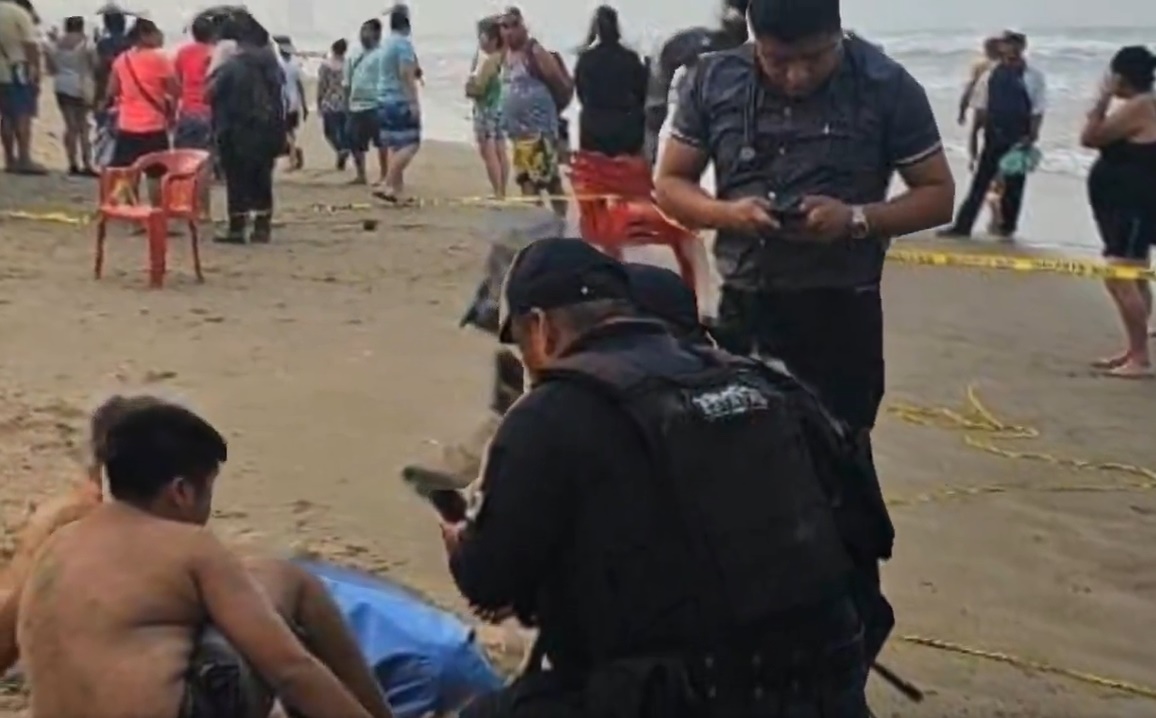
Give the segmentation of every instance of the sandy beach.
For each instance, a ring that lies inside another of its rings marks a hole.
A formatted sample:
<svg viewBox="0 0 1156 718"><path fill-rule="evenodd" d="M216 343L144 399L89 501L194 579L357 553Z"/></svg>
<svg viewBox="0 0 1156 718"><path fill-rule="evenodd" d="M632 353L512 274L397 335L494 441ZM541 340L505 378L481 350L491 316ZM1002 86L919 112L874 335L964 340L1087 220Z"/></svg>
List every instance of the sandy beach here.
<svg viewBox="0 0 1156 718"><path fill-rule="evenodd" d="M311 117L304 134L307 169L278 177L276 234L270 246L229 247L204 242L205 285L194 283L183 237L174 239L168 287L145 290L143 241L118 228L110 240L107 275L98 283L91 276L94 227L0 219L0 507L8 546L29 505L59 491L78 474L87 412L109 392L144 390L185 398L227 434L232 451L218 490L214 526L224 535L279 550L304 549L401 580L448 606L459 608L432 512L397 480L401 465L426 458L474 427L486 404L492 343L456 324L478 278L487 245L486 222L497 210L451 204L418 208L321 212L313 206L369 203L368 193L334 172L316 120ZM1094 466L1102 462L1156 467L1156 384L1102 379L1085 368L1089 359L1116 348L1119 330L1096 282L1055 276L890 265L886 276L888 396L877 434L877 453L886 493L896 501L897 551L884 576L899 617L897 636L930 638L1135 684L1156 683L1156 646L1142 628L1156 623L1156 498L1153 477ZM885 662L930 692L926 703L914 707L874 680L872 704L879 716L1027 718L1137 718L1154 715L1156 700L1089 683L896 640L886 649ZM0 210L87 212L94 207L96 183L63 177L54 106L45 101L37 140L40 159L58 171L48 178L0 177ZM427 199L480 195L486 190L482 168L471 147L430 142L416 160L409 181L412 192ZM1038 438L1006 438L1016 432L968 411L965 396L969 384L997 420L1038 430ZM5 697L0 716L22 716L23 698ZM1003 455L967 443L977 443L1036 456ZM380 221L372 232L362 228L366 217Z"/></svg>

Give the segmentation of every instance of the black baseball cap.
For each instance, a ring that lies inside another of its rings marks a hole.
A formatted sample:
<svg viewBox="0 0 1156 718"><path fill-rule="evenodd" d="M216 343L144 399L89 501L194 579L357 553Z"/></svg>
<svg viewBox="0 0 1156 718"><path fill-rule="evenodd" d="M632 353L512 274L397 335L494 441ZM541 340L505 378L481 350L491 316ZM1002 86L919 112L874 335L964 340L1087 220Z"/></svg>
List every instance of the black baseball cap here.
<svg viewBox="0 0 1156 718"><path fill-rule="evenodd" d="M499 300L499 340L504 344L512 344L511 321L535 309L544 310L555 309L598 300L631 300L630 278L625 265L582 239L568 238L546 238L535 242L522 249L516 254L504 279Z"/></svg>
<svg viewBox="0 0 1156 718"><path fill-rule="evenodd" d="M679 274L665 268L641 263L628 263L627 267L633 301L637 309L647 316L661 320L681 339L704 340L710 336L700 321L696 295Z"/></svg>

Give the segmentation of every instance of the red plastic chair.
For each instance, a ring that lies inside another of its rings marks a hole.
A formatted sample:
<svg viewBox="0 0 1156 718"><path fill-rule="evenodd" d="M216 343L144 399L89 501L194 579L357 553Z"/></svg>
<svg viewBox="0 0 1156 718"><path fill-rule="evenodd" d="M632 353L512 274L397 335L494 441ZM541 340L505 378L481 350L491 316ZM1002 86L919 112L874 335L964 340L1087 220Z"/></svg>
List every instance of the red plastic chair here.
<svg viewBox="0 0 1156 718"><path fill-rule="evenodd" d="M574 154L569 175L579 208L579 231L585 239L611 255L620 258L626 247L651 245L668 246L674 253L682 278L693 289L697 289L695 257L705 251L697 235L669 218L655 204L653 198L654 189L650 167L643 157L610 157L594 152L579 151Z"/></svg>
<svg viewBox="0 0 1156 718"><path fill-rule="evenodd" d="M174 150L147 154L129 168L107 168L101 172L94 277L100 280L103 270L107 224L109 220L128 221L143 227L146 233L148 246L149 284L151 288L162 288L167 270L168 224L170 219L184 220L188 223L195 275L198 282L204 282L199 250L198 220L202 219L207 209L199 205L203 184L210 181L210 153L199 150ZM140 201L140 181L146 170L163 167L164 173L161 179L161 207Z"/></svg>

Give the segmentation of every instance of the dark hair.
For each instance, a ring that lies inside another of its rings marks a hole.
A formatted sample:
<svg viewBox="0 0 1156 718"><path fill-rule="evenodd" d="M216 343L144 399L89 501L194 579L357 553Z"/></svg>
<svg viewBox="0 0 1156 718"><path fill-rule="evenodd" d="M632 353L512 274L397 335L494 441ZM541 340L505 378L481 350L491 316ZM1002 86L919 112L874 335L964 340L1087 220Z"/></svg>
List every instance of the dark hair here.
<svg viewBox="0 0 1156 718"><path fill-rule="evenodd" d="M141 18L137 18L134 23L128 34L129 39L135 43L140 42L144 36L158 33L159 29L155 23L150 20Z"/></svg>
<svg viewBox="0 0 1156 718"><path fill-rule="evenodd" d="M1110 66L1111 72L1117 75L1133 89L1142 92L1151 91L1156 81L1156 56L1146 46L1126 46L1117 52L1111 61Z"/></svg>
<svg viewBox="0 0 1156 718"><path fill-rule="evenodd" d="M64 19L64 24L63 24L65 32L84 32L84 18L80 16L71 16Z"/></svg>
<svg viewBox="0 0 1156 718"><path fill-rule="evenodd" d="M343 38L334 42L331 47L332 52L337 55L344 55L348 49L348 42Z"/></svg>
<svg viewBox="0 0 1156 718"><path fill-rule="evenodd" d="M270 44L271 38L267 30L248 12L235 14L232 18L235 24L236 37L234 38L238 43L258 47L264 47Z"/></svg>
<svg viewBox="0 0 1156 718"><path fill-rule="evenodd" d="M370 30L377 33L381 33L383 29L383 25L379 18L372 18L363 23L362 30Z"/></svg>
<svg viewBox="0 0 1156 718"><path fill-rule="evenodd" d="M191 33L194 40L199 43L206 43L211 42L215 34L215 29L214 24L211 19L202 15L195 18L191 26Z"/></svg>
<svg viewBox="0 0 1156 718"><path fill-rule="evenodd" d="M156 398L150 405L134 407L125 411L109 426L106 434L103 459L110 492L115 499L131 502L146 502L156 497L159 492L180 477L201 485L227 460L227 444L223 437L209 423L188 409Z"/></svg>
<svg viewBox="0 0 1156 718"><path fill-rule="evenodd" d="M396 6L389 12L389 26L391 31L396 32L403 32L411 30L411 24L409 12L406 6Z"/></svg>
<svg viewBox="0 0 1156 718"><path fill-rule="evenodd" d="M111 12L103 14L103 27L111 34L123 34L127 26L127 15L117 12Z"/></svg>
<svg viewBox="0 0 1156 718"><path fill-rule="evenodd" d="M584 47L590 48L596 40L603 44L612 45L621 44L621 33L617 11L611 7L603 4L595 10L585 42Z"/></svg>
<svg viewBox="0 0 1156 718"><path fill-rule="evenodd" d="M842 26L839 0L751 0L749 8L749 16L751 27L756 37L770 38L790 43L826 34L839 32Z"/></svg>
<svg viewBox="0 0 1156 718"><path fill-rule="evenodd" d="M501 46L502 42L502 37L499 16L487 16L478 22L477 29L478 35L496 42Z"/></svg>
<svg viewBox="0 0 1156 718"><path fill-rule="evenodd" d="M143 408L159 404L161 400L149 395L142 395L127 397L115 394L95 409L90 419L89 434L91 457L94 464L100 466L104 464L108 457L107 445L109 431L126 415Z"/></svg>

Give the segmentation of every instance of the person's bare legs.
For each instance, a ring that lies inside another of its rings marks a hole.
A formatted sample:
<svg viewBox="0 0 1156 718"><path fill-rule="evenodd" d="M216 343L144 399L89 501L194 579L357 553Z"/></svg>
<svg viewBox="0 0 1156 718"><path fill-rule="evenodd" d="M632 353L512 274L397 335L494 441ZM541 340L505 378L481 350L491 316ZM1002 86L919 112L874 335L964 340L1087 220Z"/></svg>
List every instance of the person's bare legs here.
<svg viewBox="0 0 1156 718"><path fill-rule="evenodd" d="M554 212L561 218L565 219L568 211L569 203L565 196L565 190L560 174L552 179L547 188L547 190L551 198L550 203Z"/></svg>
<svg viewBox="0 0 1156 718"><path fill-rule="evenodd" d="M17 118L14 124L15 142L17 169L26 173L45 174L45 170L34 163L31 156L33 114L27 114Z"/></svg>
<svg viewBox="0 0 1156 718"><path fill-rule="evenodd" d="M1153 294L1150 281L1146 279L1142 279L1135 282L1144 302L1145 310L1145 323L1147 327L1147 332L1149 337L1156 337L1156 327L1151 324L1153 308Z"/></svg>
<svg viewBox="0 0 1156 718"><path fill-rule="evenodd" d="M377 153L378 157L379 175L378 179L373 186L381 186L386 184L389 164L390 162L391 150L386 147L379 147Z"/></svg>
<svg viewBox="0 0 1156 718"><path fill-rule="evenodd" d="M338 607L331 597L322 581L291 561L267 558L249 558L245 562L252 578L262 587L277 610L300 634L305 645L345 686L374 718L393 718L381 689Z"/></svg>
<svg viewBox="0 0 1156 718"><path fill-rule="evenodd" d="M5 165L5 169L10 171L16 169L15 134L14 120L7 116L0 116L0 144L2 144Z"/></svg>
<svg viewBox="0 0 1156 718"><path fill-rule="evenodd" d="M500 197L504 199L507 194L511 172L509 155L507 144L504 138L499 138L494 141L494 151L498 161L501 193Z"/></svg>
<svg viewBox="0 0 1156 718"><path fill-rule="evenodd" d="M93 165L93 160L92 141L89 122L89 110L85 108L78 111L78 138L81 166L82 170L85 174L96 175Z"/></svg>
<svg viewBox="0 0 1156 718"><path fill-rule="evenodd" d="M77 109L73 107L61 107L61 113L64 124L64 131L62 140L70 172L75 174L81 169L78 160L78 149L79 139L77 123Z"/></svg>
<svg viewBox="0 0 1156 718"><path fill-rule="evenodd" d="M390 149L387 169L383 189L387 195L399 196L404 190L404 172L412 161L420 148L420 142L402 148Z"/></svg>
<svg viewBox="0 0 1156 718"><path fill-rule="evenodd" d="M508 180L509 167L505 154L504 143L499 139L483 137L478 137L478 144L479 153L483 161L491 188L493 196L498 199L504 199Z"/></svg>
<svg viewBox="0 0 1156 718"><path fill-rule="evenodd" d="M1118 310L1125 333L1126 347L1124 351L1115 356L1094 362L1095 367L1106 371L1109 376L1124 378L1137 378L1153 376L1148 345L1148 322L1151 311L1151 294L1141 289L1141 285L1146 283L1134 280L1108 279L1104 284ZM1136 266L1136 262L1110 261L1113 266Z"/></svg>

